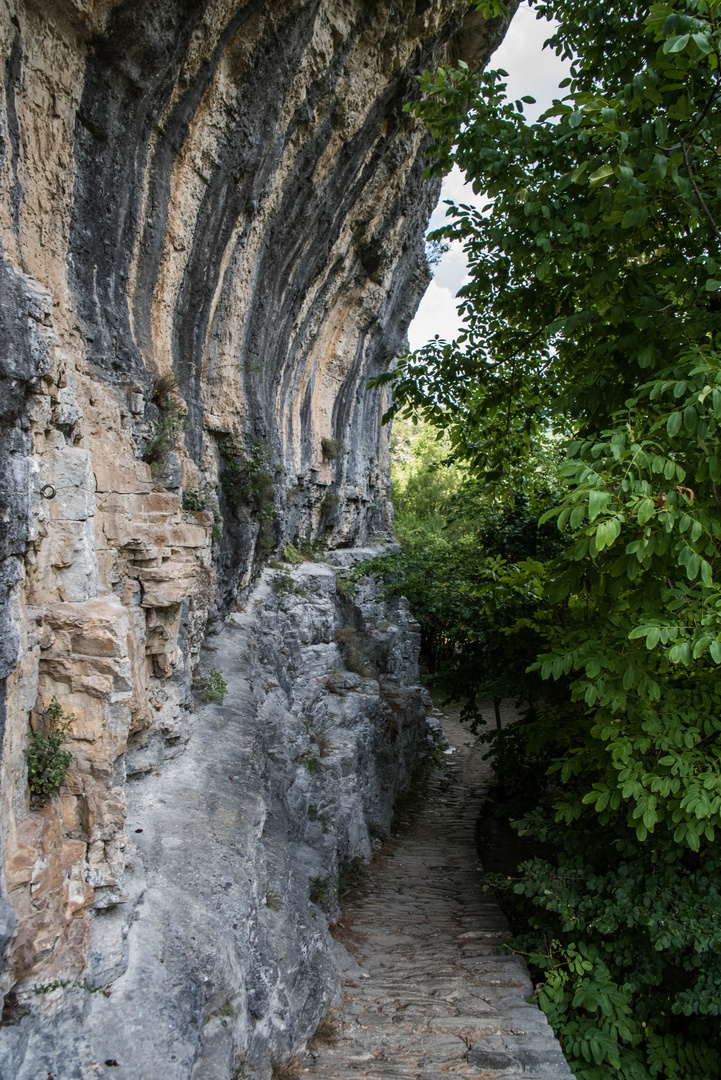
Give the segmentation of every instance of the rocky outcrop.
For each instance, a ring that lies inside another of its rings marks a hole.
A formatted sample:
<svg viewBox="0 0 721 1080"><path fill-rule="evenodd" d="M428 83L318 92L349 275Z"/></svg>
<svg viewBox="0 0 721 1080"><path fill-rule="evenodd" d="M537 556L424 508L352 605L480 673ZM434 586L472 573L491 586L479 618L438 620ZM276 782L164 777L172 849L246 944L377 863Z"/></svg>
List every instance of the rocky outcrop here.
<svg viewBox="0 0 721 1080"><path fill-rule="evenodd" d="M144 757L128 755L134 778L127 791L129 827L122 888L95 887L89 961L82 978L65 988L45 979L15 990L0 1048L0 1075L25 1080L40 1076L93 1077L109 1061L117 1062L118 1080L212 1080L247 1075L268 1077L272 1062L284 1062L303 1046L338 993L341 948L328 935L328 920L337 915L339 889L356 860L366 860L389 831L394 797L404 787L427 744L425 693L418 687L418 628L403 602L380 602L370 579L347 585L329 563L306 563L297 569L266 570L246 607L209 638L202 666L228 685L224 702L199 706L190 721L184 754L170 748L161 767L149 770ZM373 553L342 552L344 562Z"/></svg>
<svg viewBox="0 0 721 1080"><path fill-rule="evenodd" d="M390 533L387 438L382 430L383 394L363 390L369 377L391 364L428 279L422 238L438 185L422 178L425 132L403 109L420 72L448 56L484 61L504 29L454 0L399 0L375 4L347 0L8 0L0 6L0 447L0 718L2 725L0 981L9 1020L27 987L87 977L95 925L129 895L127 805L133 782L147 784L193 736L193 686L205 631L242 608L266 560L290 541L339 549ZM71 766L56 798L30 798L25 755L29 730L40 728L53 697L71 721Z"/></svg>

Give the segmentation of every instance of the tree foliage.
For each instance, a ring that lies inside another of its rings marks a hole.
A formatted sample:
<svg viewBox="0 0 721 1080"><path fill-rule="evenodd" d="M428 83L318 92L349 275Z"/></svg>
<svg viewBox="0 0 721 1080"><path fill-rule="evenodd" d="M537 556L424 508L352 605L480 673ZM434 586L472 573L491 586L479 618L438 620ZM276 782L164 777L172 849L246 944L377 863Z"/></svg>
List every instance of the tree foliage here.
<svg viewBox="0 0 721 1080"><path fill-rule="evenodd" d="M514 893L532 908L530 950L547 976L540 998L580 1079L718 1076L720 983L714 959L720 914L714 844L721 821L721 594L717 564L721 526L718 485L721 481L721 260L719 222L721 203L721 11L712 0L674 0L668 3L581 4L578 0L543 0L535 8L559 22L551 46L573 60L566 97L535 124L526 123L522 102L505 99L504 72L443 68L421 79L422 99L412 107L436 137L428 172L445 173L456 163L487 201L485 209L452 205L439 237L464 243L471 281L460 291L464 328L455 343L436 340L397 365L390 416L422 417L444 432L455 456L476 480L515 498L531 488L543 440L564 439L558 498L547 508L564 538L564 554L546 560L535 578L546 583L532 615L539 645L529 673L563 690L564 708L541 708L522 734L538 760L551 761L544 807L523 826L551 837L559 852L555 863L541 860L526 867ZM604 912L610 929L596 941ZM486 602L476 593L476 623Z"/></svg>

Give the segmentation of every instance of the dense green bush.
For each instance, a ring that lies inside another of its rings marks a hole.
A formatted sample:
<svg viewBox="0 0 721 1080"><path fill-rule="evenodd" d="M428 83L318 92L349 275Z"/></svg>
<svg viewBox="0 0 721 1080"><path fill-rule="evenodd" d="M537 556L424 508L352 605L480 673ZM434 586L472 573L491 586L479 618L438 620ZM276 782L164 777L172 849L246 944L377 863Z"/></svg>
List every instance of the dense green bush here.
<svg viewBox="0 0 721 1080"><path fill-rule="evenodd" d="M72 761L72 753L61 748L69 736L75 714L64 715L61 706L53 695L50 705L43 711L42 719L38 728L29 732L26 753L28 781L30 790L33 795L50 797L55 796L65 780L67 771Z"/></svg>
<svg viewBox="0 0 721 1080"><path fill-rule="evenodd" d="M261 560L266 559L275 546L274 529L274 480L267 467L271 452L265 443L257 442L248 455L231 440L221 446L221 462L220 477L222 491L229 506L236 510L245 508L255 515L258 525L258 534L256 542L256 556Z"/></svg>
<svg viewBox="0 0 721 1080"><path fill-rule="evenodd" d="M199 684L206 702L216 702L222 705L228 692L228 686L222 674L218 669L213 667L203 674L199 680Z"/></svg>
<svg viewBox="0 0 721 1080"><path fill-rule="evenodd" d="M721 923L716 835L721 822L721 586L717 581L721 496L721 157L721 13L716 2L681 0L649 6L625 0L611 6L552 0L535 6L559 21L552 45L573 59L568 96L535 125L525 123L522 102L507 102L502 72L444 68L422 79L423 100L412 107L436 136L430 171L443 174L456 163L489 201L485 213L459 205L439 235L465 244L470 281L462 290L463 331L455 343L435 341L374 383L393 382L392 415L423 419L444 433L452 455L477 487L479 555L470 574L463 544L426 569L426 596L422 594L423 560L415 549L398 565L421 612L448 620L457 668L477 649L478 692L499 692L491 633L482 634L484 616L508 641L518 637L531 661L521 680L538 679L525 719L513 732L488 734L496 752L499 807L520 817L519 829L548 847L545 855L522 865L506 901L520 933L514 945L528 954L541 982L538 994L579 1080L711 1080L719 1076L721 992L717 931ZM529 482L548 461L542 442L562 449L535 532L488 520L487 512L539 487ZM544 526L557 520L562 553L545 548ZM524 562L534 591L523 603Z"/></svg>

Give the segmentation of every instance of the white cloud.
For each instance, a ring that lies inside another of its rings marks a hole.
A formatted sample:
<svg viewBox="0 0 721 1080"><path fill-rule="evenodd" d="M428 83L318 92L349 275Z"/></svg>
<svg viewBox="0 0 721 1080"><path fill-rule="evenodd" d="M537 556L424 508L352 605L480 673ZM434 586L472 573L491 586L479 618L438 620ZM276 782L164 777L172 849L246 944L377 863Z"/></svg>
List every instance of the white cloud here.
<svg viewBox="0 0 721 1080"><path fill-rule="evenodd" d="M553 31L553 24L546 20L537 20L534 11L523 4L518 10L501 45L491 58L489 69L502 68L508 72L507 91L509 99L516 100L527 94L537 98L537 106L524 106L524 111L529 120L534 121L550 106L554 98L563 96L564 91L559 91L559 84L569 73L569 61L561 61L550 48L542 47Z"/></svg>
<svg viewBox="0 0 721 1080"><path fill-rule="evenodd" d="M449 290L454 295L467 278L467 259L460 242L453 242L449 250L442 258L440 262L434 269L434 281L440 288Z"/></svg>
<svg viewBox="0 0 721 1080"><path fill-rule="evenodd" d="M409 347L414 350L420 348L437 335L447 341L452 340L459 332L461 324L456 308L455 293L448 288L441 287L433 280L425 294L409 330Z"/></svg>
<svg viewBox="0 0 721 1080"><path fill-rule="evenodd" d="M545 20L537 20L534 12L523 3L514 17L505 39L490 61L489 68L502 68L508 72L507 93L512 101L528 94L536 98L538 104L525 106L525 114L530 121L535 121L552 103L553 98L562 96L564 92L559 90L559 84L569 73L568 61L562 61L549 49L542 46L552 32L552 24ZM436 335L449 340L459 331L461 323L456 310L455 294L467 278L465 256L460 245L455 243L434 270L434 278L409 329L410 348L419 348ZM439 228L444 222L446 214L445 199L481 207L487 199L475 195L458 168L454 168L444 179L439 203L431 218L429 229Z"/></svg>

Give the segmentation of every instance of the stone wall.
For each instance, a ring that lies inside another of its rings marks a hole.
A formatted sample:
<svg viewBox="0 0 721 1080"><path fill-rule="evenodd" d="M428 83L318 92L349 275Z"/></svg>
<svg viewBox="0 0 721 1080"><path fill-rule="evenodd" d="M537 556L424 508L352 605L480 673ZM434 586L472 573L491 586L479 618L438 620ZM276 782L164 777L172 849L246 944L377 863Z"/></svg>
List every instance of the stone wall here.
<svg viewBox="0 0 721 1080"><path fill-rule="evenodd" d="M390 533L387 438L381 427L383 395L363 390L368 379L392 363L428 279L422 238L438 185L422 178L425 133L402 108L415 92L415 75L448 56L484 61L503 32L456 0L276 0L0 0L0 510L0 718L2 729L0 924L0 992L86 976L95 913L123 903L128 860L127 807L129 781L151 778L189 739L195 678L204 631L243 606L267 557L298 537L336 549ZM74 759L58 798L30 798L25 757L28 729L38 727L53 696L74 719L69 747Z"/></svg>

